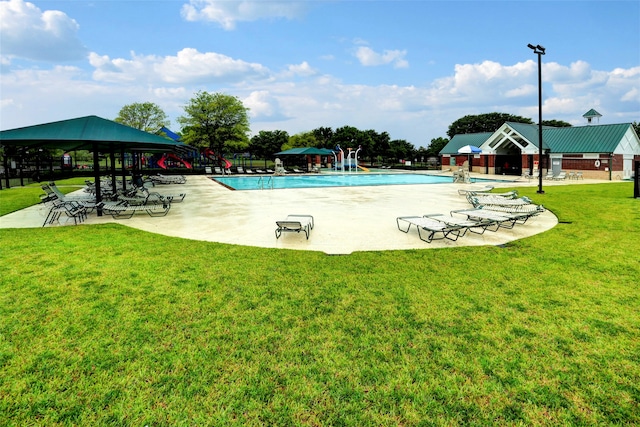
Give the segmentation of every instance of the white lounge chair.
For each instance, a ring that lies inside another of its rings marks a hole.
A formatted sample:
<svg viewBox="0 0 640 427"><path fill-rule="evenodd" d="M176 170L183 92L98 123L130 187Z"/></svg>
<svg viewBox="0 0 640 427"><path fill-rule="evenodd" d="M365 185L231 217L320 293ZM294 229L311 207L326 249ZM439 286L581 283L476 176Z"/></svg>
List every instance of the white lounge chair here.
<svg viewBox="0 0 640 427"><path fill-rule="evenodd" d="M450 215L440 214L429 214L423 216L426 218L431 218L449 225L462 227L462 233L459 237L463 237L467 230L473 233L482 234L491 226L495 225L495 221L487 219L461 219ZM497 231L497 226L496 229L491 231Z"/></svg>
<svg viewBox="0 0 640 427"><path fill-rule="evenodd" d="M490 205L481 205L477 207L487 210L494 211L499 213L516 214L522 216L524 220L522 223L526 222L526 219L533 217L545 212L545 209L543 205L533 204L518 205L512 206Z"/></svg>
<svg viewBox="0 0 640 427"><path fill-rule="evenodd" d="M120 202L103 202L97 207L106 213L111 215L115 219L128 219L138 212L144 212L153 217L157 217L166 216L170 209L171 205L170 203L162 204L138 205L132 205L124 201Z"/></svg>
<svg viewBox="0 0 640 427"><path fill-rule="evenodd" d="M535 216L545 210L540 206L542 210L538 210L531 212L519 212L497 211L480 207L472 209L464 209L451 211L452 217L454 213L462 215L466 215L467 219L472 220L486 220L495 221L497 227L511 229L517 224L524 224L530 217Z"/></svg>
<svg viewBox="0 0 640 427"><path fill-rule="evenodd" d="M173 175L169 176L158 173L157 175L148 176L153 184L186 184L186 177L183 175Z"/></svg>
<svg viewBox="0 0 640 427"><path fill-rule="evenodd" d="M448 239L454 241L456 240L465 233L468 227L454 224L449 224L435 219L422 216L404 216L396 218L397 226L400 231L407 233L413 224L418 231L419 238L425 242L430 243L434 240ZM402 228L401 223L407 223L406 228Z"/></svg>
<svg viewBox="0 0 640 427"><path fill-rule="evenodd" d="M533 204L532 200L525 196L518 198L509 198L497 196L483 195L468 195L467 199L474 207L481 206L497 205L500 206L515 206L528 205Z"/></svg>
<svg viewBox="0 0 640 427"><path fill-rule="evenodd" d="M304 231L307 241L310 233L314 226L314 220L313 216L309 215L288 215L285 220L276 221L277 229L276 227L275 233L277 240L283 232L298 232Z"/></svg>
<svg viewBox="0 0 640 427"><path fill-rule="evenodd" d="M484 193L488 192L494 189L494 185L487 185L483 188L477 189L458 189L458 194L461 195Z"/></svg>
<svg viewBox="0 0 640 427"><path fill-rule="evenodd" d="M565 171L561 171L556 175L553 176L553 180L562 180L566 179L567 175Z"/></svg>

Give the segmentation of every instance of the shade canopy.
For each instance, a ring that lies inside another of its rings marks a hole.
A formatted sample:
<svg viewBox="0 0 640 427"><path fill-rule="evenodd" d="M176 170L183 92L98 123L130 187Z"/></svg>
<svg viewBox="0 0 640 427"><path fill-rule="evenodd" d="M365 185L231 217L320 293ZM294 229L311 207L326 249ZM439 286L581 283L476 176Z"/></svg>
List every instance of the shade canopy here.
<svg viewBox="0 0 640 427"><path fill-rule="evenodd" d="M482 151L479 147L471 145L466 145L457 150L459 154L478 154L482 153Z"/></svg>
<svg viewBox="0 0 640 427"><path fill-rule="evenodd" d="M333 151L329 149L312 147L300 147L298 148L294 148L273 154L277 156L294 155L329 155L333 154Z"/></svg>
<svg viewBox="0 0 640 427"><path fill-rule="evenodd" d="M95 116L88 116L77 118L7 130L0 132L0 144L4 146L11 146L37 149L41 148L60 149L67 151L78 150L85 150L92 151L95 177L96 199L99 203L102 199L100 181L99 153L114 153L118 151L145 152L162 152L173 151L184 145L180 142L133 128L113 121ZM112 177L112 184L115 188L115 172ZM98 216L103 213L98 207ZM123 178L125 175L125 168L123 163Z"/></svg>
<svg viewBox="0 0 640 427"><path fill-rule="evenodd" d="M67 151L82 150L109 152L115 149L124 149L130 151L142 151L146 152L161 151L170 151L182 143L164 137L146 132L106 119L95 116L77 118L1 131L0 136L0 144L7 146L13 146L60 149Z"/></svg>

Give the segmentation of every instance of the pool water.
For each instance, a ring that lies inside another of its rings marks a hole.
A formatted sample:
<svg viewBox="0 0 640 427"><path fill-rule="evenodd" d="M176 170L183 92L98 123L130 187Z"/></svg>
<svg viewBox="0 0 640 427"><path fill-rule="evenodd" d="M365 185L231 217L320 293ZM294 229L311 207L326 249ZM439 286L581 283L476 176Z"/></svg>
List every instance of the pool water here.
<svg viewBox="0 0 640 427"><path fill-rule="evenodd" d="M276 189L297 188L336 187L355 186L403 185L414 184L432 184L453 183L452 176L440 176L424 174L401 174L368 173L341 174L292 175L280 176L267 175L253 176L212 177L213 180L236 190Z"/></svg>

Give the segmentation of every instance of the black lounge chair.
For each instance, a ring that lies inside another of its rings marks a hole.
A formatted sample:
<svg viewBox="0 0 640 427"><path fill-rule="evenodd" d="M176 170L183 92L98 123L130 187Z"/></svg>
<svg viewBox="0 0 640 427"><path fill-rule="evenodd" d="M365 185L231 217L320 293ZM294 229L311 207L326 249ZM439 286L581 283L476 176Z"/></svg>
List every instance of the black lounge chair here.
<svg viewBox="0 0 640 427"><path fill-rule="evenodd" d="M42 202L49 207L49 210L42 226L44 227L48 224L53 224L54 222L58 222L63 213L69 218L73 218L75 225L87 218L87 208L84 206L76 202L65 201L60 199L55 195L41 195L40 197Z"/></svg>

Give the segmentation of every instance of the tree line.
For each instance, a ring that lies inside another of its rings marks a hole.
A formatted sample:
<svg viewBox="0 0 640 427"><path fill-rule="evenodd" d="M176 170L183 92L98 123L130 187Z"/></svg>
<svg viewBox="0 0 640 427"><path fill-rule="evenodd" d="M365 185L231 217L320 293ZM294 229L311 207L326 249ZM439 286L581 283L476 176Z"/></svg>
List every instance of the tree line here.
<svg viewBox="0 0 640 427"><path fill-rule="evenodd" d="M313 147L335 149L338 145L346 152L348 148L355 149L362 148L363 158L372 162L395 163L402 159L424 161L429 157L436 156L455 134L486 132L493 132L507 121L534 124L529 118L498 112L465 116L455 121L449 126L446 137L434 137L427 146L417 148L411 143L403 139L394 139L386 132L381 132L371 129L362 130L352 126L344 126L334 129L330 127L319 127L312 130L291 135L286 130L261 131L250 137L249 110L237 97L221 93L211 93L200 90L184 107L184 114L176 119L181 127L178 132L183 142L199 149L209 148L220 154L246 152L257 158L271 158L274 153L296 147ZM158 105L148 102L125 105L120 111L115 121L149 132L156 132L163 127L170 128L168 117ZM569 123L557 120L544 120L542 125L560 127L571 126Z"/></svg>

